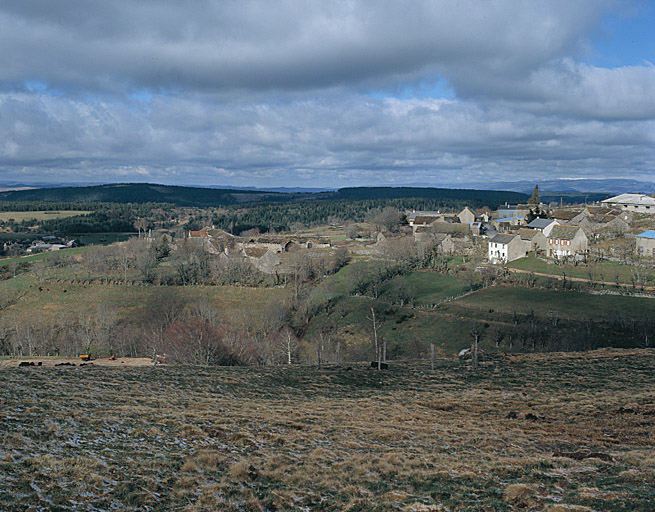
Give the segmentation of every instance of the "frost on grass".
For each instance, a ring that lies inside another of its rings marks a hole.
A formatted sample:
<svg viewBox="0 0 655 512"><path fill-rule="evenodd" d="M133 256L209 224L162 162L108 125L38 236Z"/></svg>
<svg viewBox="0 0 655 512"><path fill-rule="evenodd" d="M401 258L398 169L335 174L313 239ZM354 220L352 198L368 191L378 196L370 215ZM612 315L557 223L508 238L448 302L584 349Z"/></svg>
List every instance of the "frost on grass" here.
<svg viewBox="0 0 655 512"><path fill-rule="evenodd" d="M655 425L655 355L650 351L612 351L586 353L513 356L496 360L493 367L473 374L457 360L439 360L433 373L423 362L394 363L389 371L381 373L362 366L351 370L306 368L97 368L82 371L78 368L7 368L0 371L0 510L318 510L551 510L610 510L624 504L631 510L651 510L655 495L654 429Z"/></svg>

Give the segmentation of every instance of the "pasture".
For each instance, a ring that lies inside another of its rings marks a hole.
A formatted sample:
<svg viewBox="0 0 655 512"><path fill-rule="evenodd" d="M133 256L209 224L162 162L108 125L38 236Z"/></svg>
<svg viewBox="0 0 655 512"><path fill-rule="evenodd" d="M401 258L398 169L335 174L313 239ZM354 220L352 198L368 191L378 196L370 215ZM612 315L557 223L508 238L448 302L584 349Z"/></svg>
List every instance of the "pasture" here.
<svg viewBox="0 0 655 512"><path fill-rule="evenodd" d="M90 211L76 210L63 210L61 211L14 211L0 212L0 221L8 221L12 219L17 222L33 219L37 221L49 220L65 218L92 213Z"/></svg>
<svg viewBox="0 0 655 512"><path fill-rule="evenodd" d="M634 269L631 265L612 261L590 262L586 264L566 264L558 265L554 262L550 262L531 256L515 260L507 264L508 268L563 277L576 278L603 284L608 287L619 284L632 285L634 274ZM648 277L643 284L653 286L655 276L648 272ZM643 275L649 270L645 267L640 269Z"/></svg>
<svg viewBox="0 0 655 512"><path fill-rule="evenodd" d="M497 355L475 373L462 360L438 359L432 372L427 361L394 362L386 372L359 365L318 369L306 366L242 368L170 367L151 368L39 367L0 369L0 510L179 510L468 511L652 511L655 500L655 375L655 352L647 350L611 350L564 354Z"/></svg>

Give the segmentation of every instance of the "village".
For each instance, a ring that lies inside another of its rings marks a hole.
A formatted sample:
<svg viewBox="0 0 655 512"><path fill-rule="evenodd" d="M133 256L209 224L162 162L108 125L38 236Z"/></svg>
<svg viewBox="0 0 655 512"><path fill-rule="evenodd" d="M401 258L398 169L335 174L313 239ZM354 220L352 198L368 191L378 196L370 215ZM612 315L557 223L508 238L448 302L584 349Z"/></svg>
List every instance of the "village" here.
<svg viewBox="0 0 655 512"><path fill-rule="evenodd" d="M363 226L355 223L328 227L324 230L302 231L295 233L260 233L255 231L237 236L212 227L184 233L184 237L208 252L226 260L240 259L249 262L259 271L269 274L285 271L288 255L304 249L312 253L333 249L345 249L351 256L375 259L388 253L387 249L395 243L412 242L415 250L421 253L430 250L442 256L466 256L494 265L503 265L531 254L557 264L582 264L592 259L629 263L655 257L655 198L641 194L622 194L595 204L578 205L546 204L539 202L532 204L502 205L494 211L487 207L476 209L466 207L454 214L435 211L406 211L398 216L396 223ZM151 242L163 236L174 245L176 240L164 232L150 232L145 235Z"/></svg>

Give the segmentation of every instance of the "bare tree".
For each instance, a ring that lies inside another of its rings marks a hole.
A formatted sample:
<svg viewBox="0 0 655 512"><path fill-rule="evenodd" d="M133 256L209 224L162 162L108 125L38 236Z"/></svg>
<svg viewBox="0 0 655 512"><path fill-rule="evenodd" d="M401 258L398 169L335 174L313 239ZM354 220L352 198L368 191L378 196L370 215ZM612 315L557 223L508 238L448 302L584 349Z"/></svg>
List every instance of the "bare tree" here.
<svg viewBox="0 0 655 512"><path fill-rule="evenodd" d="M382 226L389 231L395 231L401 224L403 220L403 214L398 210L390 206L382 208L382 211L377 214L371 219L371 223L375 225L379 231Z"/></svg>
<svg viewBox="0 0 655 512"><path fill-rule="evenodd" d="M479 367L479 342L481 338L482 334L482 329L477 326L471 329L471 335L473 338L471 349L472 359L472 369L477 371Z"/></svg>
<svg viewBox="0 0 655 512"><path fill-rule="evenodd" d="M138 234L139 240L141 237L141 231L143 231L145 237L145 232L148 227L149 223L146 219L142 218L138 218L134 223L134 227L138 230Z"/></svg>
<svg viewBox="0 0 655 512"><path fill-rule="evenodd" d="M378 338L379 331L381 323L380 316L379 314L376 314L375 307L372 306L370 309L371 313L371 316L366 318L372 322L373 337L375 354L375 359L378 364L378 369L381 369L381 359L380 348Z"/></svg>
<svg viewBox="0 0 655 512"><path fill-rule="evenodd" d="M358 229L356 224L354 223L350 223L345 226L344 230L345 236L354 241L357 237L358 233Z"/></svg>

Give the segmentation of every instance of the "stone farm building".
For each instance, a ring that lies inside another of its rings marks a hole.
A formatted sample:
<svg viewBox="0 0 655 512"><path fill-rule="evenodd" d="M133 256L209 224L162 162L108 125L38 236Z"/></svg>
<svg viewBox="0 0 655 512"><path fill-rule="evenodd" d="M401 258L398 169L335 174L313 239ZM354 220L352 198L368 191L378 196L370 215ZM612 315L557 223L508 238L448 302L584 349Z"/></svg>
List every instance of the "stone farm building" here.
<svg viewBox="0 0 655 512"><path fill-rule="evenodd" d="M655 257L655 231L651 230L640 233L636 237L636 251L637 255L641 256L650 257Z"/></svg>
<svg viewBox="0 0 655 512"><path fill-rule="evenodd" d="M523 242L526 253L532 252L547 251L547 239L543 232L537 229L519 228L518 234Z"/></svg>
<svg viewBox="0 0 655 512"><path fill-rule="evenodd" d="M580 258L586 254L588 250L588 240L582 228L577 226L559 225L553 228L548 238L548 256L558 259L570 257Z"/></svg>
<svg viewBox="0 0 655 512"><path fill-rule="evenodd" d="M642 194L630 194L626 193L603 200L602 203L608 206L618 206L625 210L641 213L651 214L655 214L655 198Z"/></svg>
<svg viewBox="0 0 655 512"><path fill-rule="evenodd" d="M488 252L488 258L491 263L496 264L506 263L525 256L526 253L525 248L520 236L515 234L497 234L489 239Z"/></svg>

